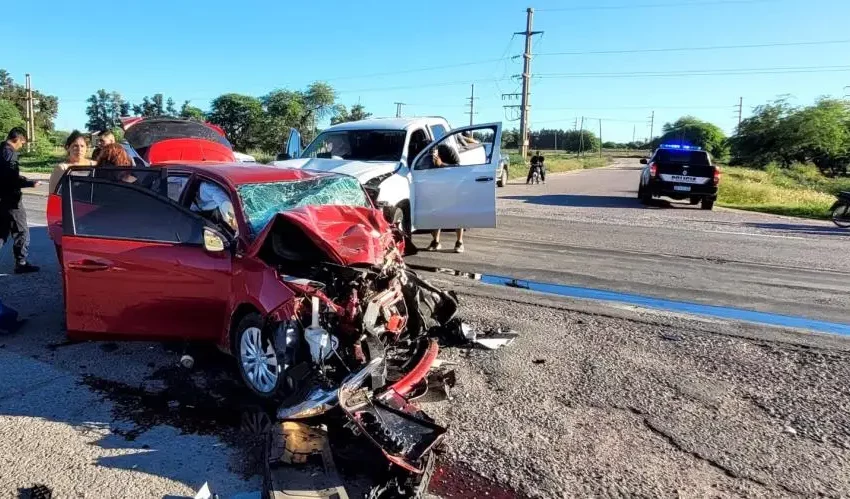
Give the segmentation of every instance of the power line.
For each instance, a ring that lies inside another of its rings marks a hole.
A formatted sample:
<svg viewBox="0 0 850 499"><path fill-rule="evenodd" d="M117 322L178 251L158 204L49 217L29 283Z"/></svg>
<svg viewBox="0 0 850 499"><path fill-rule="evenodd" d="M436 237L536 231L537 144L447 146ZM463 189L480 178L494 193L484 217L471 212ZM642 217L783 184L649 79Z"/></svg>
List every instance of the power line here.
<svg viewBox="0 0 850 499"><path fill-rule="evenodd" d="M689 76L698 76L768 74L816 73L850 71L850 66L809 66L805 67L748 68L705 70L690 70L655 72L629 72L607 73L553 73L536 75L535 78L546 79L571 78L619 78L642 77Z"/></svg>
<svg viewBox="0 0 850 499"><path fill-rule="evenodd" d="M721 50L759 48L802 46L814 46L819 45L842 44L850 43L850 39L842 40L811 41L795 42L781 42L754 44L732 45L697 46L687 47L666 47L647 49L627 49L584 51L559 52L539 53L535 55L539 56L565 56L588 55L623 54L647 53L668 52Z"/></svg>
<svg viewBox="0 0 850 499"><path fill-rule="evenodd" d="M762 3L779 3L775 0L706 0L708 1L688 2L672 2L622 5L600 6L587 6L573 7L542 9L538 9L538 11L555 12L567 12L599 10L628 10L645 8L682 7L705 6L728 5L742 5Z"/></svg>

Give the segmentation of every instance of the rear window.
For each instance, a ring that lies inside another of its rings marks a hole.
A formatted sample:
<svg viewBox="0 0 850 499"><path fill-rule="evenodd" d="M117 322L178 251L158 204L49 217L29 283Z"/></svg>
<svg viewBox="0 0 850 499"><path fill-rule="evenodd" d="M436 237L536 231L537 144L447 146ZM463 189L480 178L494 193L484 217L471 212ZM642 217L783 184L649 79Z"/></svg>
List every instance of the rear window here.
<svg viewBox="0 0 850 499"><path fill-rule="evenodd" d="M710 166L710 160L707 152L703 151L687 151L664 149L659 149L656 156L656 161L668 163L679 163L700 166Z"/></svg>

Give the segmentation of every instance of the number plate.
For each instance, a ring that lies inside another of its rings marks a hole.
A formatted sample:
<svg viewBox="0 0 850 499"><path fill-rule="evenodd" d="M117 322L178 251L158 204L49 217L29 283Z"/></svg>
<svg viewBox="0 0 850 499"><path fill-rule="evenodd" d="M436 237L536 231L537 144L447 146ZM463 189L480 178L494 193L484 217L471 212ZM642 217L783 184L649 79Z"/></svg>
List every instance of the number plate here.
<svg viewBox="0 0 850 499"><path fill-rule="evenodd" d="M690 192L691 188L690 186L678 186L680 185L674 186L674 191Z"/></svg>

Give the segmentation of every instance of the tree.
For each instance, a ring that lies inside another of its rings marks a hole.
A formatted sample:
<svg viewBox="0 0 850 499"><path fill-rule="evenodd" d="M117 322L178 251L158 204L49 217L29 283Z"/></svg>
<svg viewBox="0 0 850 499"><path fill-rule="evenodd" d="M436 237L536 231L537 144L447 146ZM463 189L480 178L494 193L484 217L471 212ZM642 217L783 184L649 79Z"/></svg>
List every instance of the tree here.
<svg viewBox="0 0 850 499"><path fill-rule="evenodd" d="M354 104L349 112L344 105L337 106L335 110L336 114L331 119L330 123L333 125L341 123L364 120L372 116L372 113L366 112L364 107L360 104Z"/></svg>
<svg viewBox="0 0 850 499"><path fill-rule="evenodd" d="M738 127L736 135L730 139L732 162L736 164L744 164L755 167L763 167L772 162L776 161L784 163L786 158L790 158L790 145L786 132L787 118L796 110L790 106L785 98L780 98L770 103L759 106L754 109L751 117L744 119Z"/></svg>
<svg viewBox="0 0 850 499"><path fill-rule="evenodd" d="M599 138L592 132L588 130L569 130L564 132L562 137L559 141L559 149L571 152L584 152L598 150L600 145Z"/></svg>
<svg viewBox="0 0 850 499"><path fill-rule="evenodd" d="M794 161L802 163L812 162L822 173L832 175L846 174L850 157L850 102L825 98L818 101L815 105L798 110L787 117L783 133L791 145L790 156Z"/></svg>
<svg viewBox="0 0 850 499"><path fill-rule="evenodd" d="M707 151L713 156L721 159L728 156L728 146L725 134L720 128L713 124L698 119L692 116L685 116L672 123L666 123L662 129L662 136L653 140L653 147L666 143L685 143L689 145L697 146Z"/></svg>
<svg viewBox="0 0 850 499"><path fill-rule="evenodd" d="M263 107L260 99L250 96L231 93L220 96L212 101L209 116L209 121L222 127L236 149L247 150L257 146L259 142L258 135L263 123Z"/></svg>
<svg viewBox="0 0 850 499"><path fill-rule="evenodd" d="M164 99L163 94L158 93L150 97L145 96L140 104L133 106L133 112L136 116L149 117L153 117L166 116L166 110L164 104Z"/></svg>
<svg viewBox="0 0 850 499"><path fill-rule="evenodd" d="M202 122L206 120L205 113L201 109L190 105L190 101L185 101L182 106L179 113L179 117L185 119Z"/></svg>
<svg viewBox="0 0 850 499"><path fill-rule="evenodd" d="M54 121L58 112L58 98L55 96L47 95L34 89L32 93L34 99L35 125L37 130L46 131L52 131L54 128ZM12 102L17 108L21 116L26 116L26 107L27 95L25 86L17 84L14 81L6 70L0 69L0 98Z"/></svg>
<svg viewBox="0 0 850 499"><path fill-rule="evenodd" d="M511 130L503 130L502 139L502 148L509 149L515 149L519 148L520 137L519 136L519 130L515 128Z"/></svg>
<svg viewBox="0 0 850 499"><path fill-rule="evenodd" d="M175 104L174 100L170 97L167 100L166 104L165 113L166 115L172 117L177 117L178 116L178 112L175 106Z"/></svg>
<svg viewBox="0 0 850 499"><path fill-rule="evenodd" d="M113 129L121 126L120 117L125 116L129 113L129 103L125 102L120 94L116 92L108 92L104 89L100 89L87 100L88 104L86 111L88 118L86 128L90 131L97 131L107 129Z"/></svg>
<svg viewBox="0 0 850 499"><path fill-rule="evenodd" d="M5 134L14 127L22 127L25 125L25 121L14 103L8 100L0 99L0 131L5 141Z"/></svg>

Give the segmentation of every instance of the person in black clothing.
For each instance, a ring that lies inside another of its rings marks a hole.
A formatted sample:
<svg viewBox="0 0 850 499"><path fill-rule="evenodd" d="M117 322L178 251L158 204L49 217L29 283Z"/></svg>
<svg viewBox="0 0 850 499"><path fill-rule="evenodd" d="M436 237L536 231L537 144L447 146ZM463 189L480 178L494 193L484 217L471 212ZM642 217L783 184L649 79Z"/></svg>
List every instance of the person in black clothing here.
<svg viewBox="0 0 850 499"><path fill-rule="evenodd" d="M38 186L39 182L31 181L19 174L18 152L27 141L26 131L19 127L15 127L9 132L6 140L0 147L0 250L10 236L14 239L13 250L16 264L14 272L18 274L36 272L40 269L27 261L30 238L25 211L22 201L22 194L21 189Z"/></svg>
<svg viewBox="0 0 850 499"><path fill-rule="evenodd" d="M433 166L438 168L448 166L460 164L460 157L458 151L453 147L444 142L440 144L433 150L432 157ZM438 251L441 249L440 238L440 229L432 230L432 241L428 248L428 251ZM457 239L454 249L456 253L464 253L463 235L464 228L456 228Z"/></svg>
<svg viewBox="0 0 850 499"><path fill-rule="evenodd" d="M545 159L538 149L535 154L531 159L531 166L529 170L526 183L529 184L532 179L534 169L537 168L539 172L541 179L545 185L545 165L544 163Z"/></svg>

